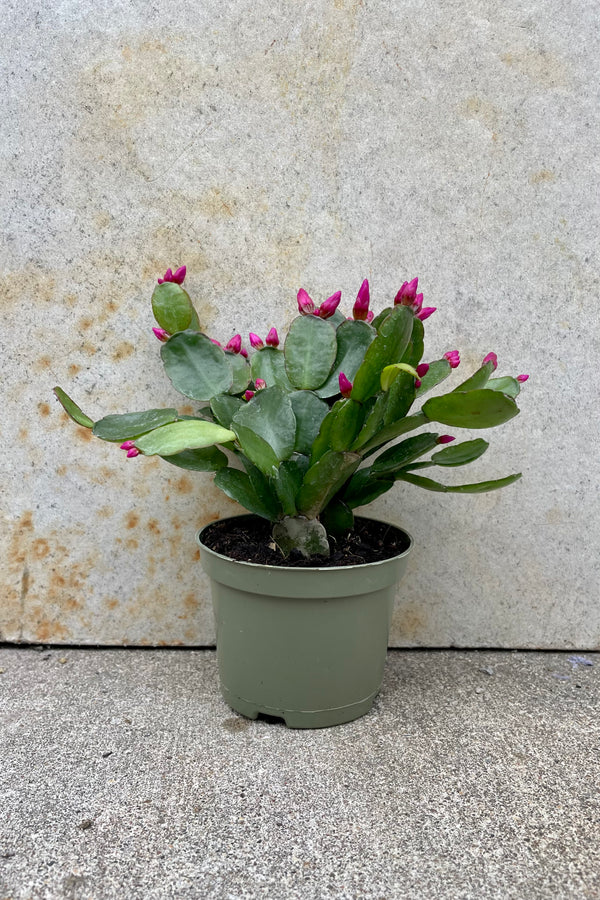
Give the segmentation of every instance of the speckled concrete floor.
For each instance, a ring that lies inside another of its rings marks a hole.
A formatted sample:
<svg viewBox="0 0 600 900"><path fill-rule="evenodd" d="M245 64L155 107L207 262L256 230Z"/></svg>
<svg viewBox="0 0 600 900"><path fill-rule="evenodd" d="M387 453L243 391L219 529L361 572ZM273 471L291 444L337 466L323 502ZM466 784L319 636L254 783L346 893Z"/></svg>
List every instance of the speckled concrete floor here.
<svg viewBox="0 0 600 900"><path fill-rule="evenodd" d="M326 898L503 898L600 898L600 796L599 656L586 654L589 665L559 653L432 651L393 651L389 655L383 690L372 713L355 723L324 731L289 731L280 723L239 718L220 700L214 651L28 649L0 648L0 899L67 898L71 900L154 900L160 898Z"/></svg>

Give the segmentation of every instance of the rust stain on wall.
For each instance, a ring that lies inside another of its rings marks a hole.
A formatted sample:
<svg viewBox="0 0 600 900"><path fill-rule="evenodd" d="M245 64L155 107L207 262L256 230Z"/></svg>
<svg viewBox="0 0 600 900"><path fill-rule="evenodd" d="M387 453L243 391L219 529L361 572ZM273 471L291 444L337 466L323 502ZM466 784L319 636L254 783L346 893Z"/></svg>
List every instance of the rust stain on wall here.
<svg viewBox="0 0 600 900"><path fill-rule="evenodd" d="M423 610L413 605L404 605L395 610L393 617L391 631L399 635L402 641L413 641L418 642L420 634L425 630L426 622L426 616Z"/></svg>
<svg viewBox="0 0 600 900"><path fill-rule="evenodd" d="M505 65L519 72L541 87L548 90L555 88L568 86L571 82L571 77L565 60L550 52L531 48L523 48L506 52L499 57Z"/></svg>

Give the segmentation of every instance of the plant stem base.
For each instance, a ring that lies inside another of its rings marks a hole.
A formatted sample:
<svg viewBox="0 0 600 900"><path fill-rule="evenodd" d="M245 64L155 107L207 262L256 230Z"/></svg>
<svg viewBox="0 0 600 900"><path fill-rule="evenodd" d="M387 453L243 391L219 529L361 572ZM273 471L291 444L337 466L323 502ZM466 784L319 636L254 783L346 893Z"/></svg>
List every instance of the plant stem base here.
<svg viewBox="0 0 600 900"><path fill-rule="evenodd" d="M301 729L322 728L344 724L352 721L368 713L372 707L377 691L364 699L346 706L328 709L316 710L288 710L256 704L255 702L239 697L221 684L222 696L232 709L248 718L255 720L261 714L282 718L288 728Z"/></svg>

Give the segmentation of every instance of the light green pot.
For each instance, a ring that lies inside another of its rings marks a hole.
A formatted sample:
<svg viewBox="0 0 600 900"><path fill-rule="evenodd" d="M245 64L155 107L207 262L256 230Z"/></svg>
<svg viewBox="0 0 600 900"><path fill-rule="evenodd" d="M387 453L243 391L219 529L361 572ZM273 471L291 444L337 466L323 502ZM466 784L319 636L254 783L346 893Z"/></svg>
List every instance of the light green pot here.
<svg viewBox="0 0 600 900"><path fill-rule="evenodd" d="M371 564L325 568L291 568L241 562L214 552L203 544L202 537L210 525L197 533L203 567L210 577L217 635L217 654L223 699L235 710L254 720L261 713L283 718L289 728L313 728L333 726L354 720L368 712L381 686L396 586L404 571L413 540L400 528L409 543L406 550L398 556Z"/></svg>

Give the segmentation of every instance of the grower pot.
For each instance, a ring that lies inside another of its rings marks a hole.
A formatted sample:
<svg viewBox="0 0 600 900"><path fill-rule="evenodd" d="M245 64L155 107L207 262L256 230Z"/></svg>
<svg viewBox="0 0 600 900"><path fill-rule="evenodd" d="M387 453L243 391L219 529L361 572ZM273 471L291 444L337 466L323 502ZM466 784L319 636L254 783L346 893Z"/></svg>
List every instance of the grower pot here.
<svg viewBox="0 0 600 900"><path fill-rule="evenodd" d="M203 567L210 579L216 626L218 666L223 697L233 709L254 720L261 713L283 718L289 728L316 728L341 724L367 714L382 683L396 585L403 574L413 539L404 530L389 525L405 539L405 549L395 557L372 563L339 567L278 567L234 560L207 547L204 540L212 525L208 525L197 534Z"/></svg>

